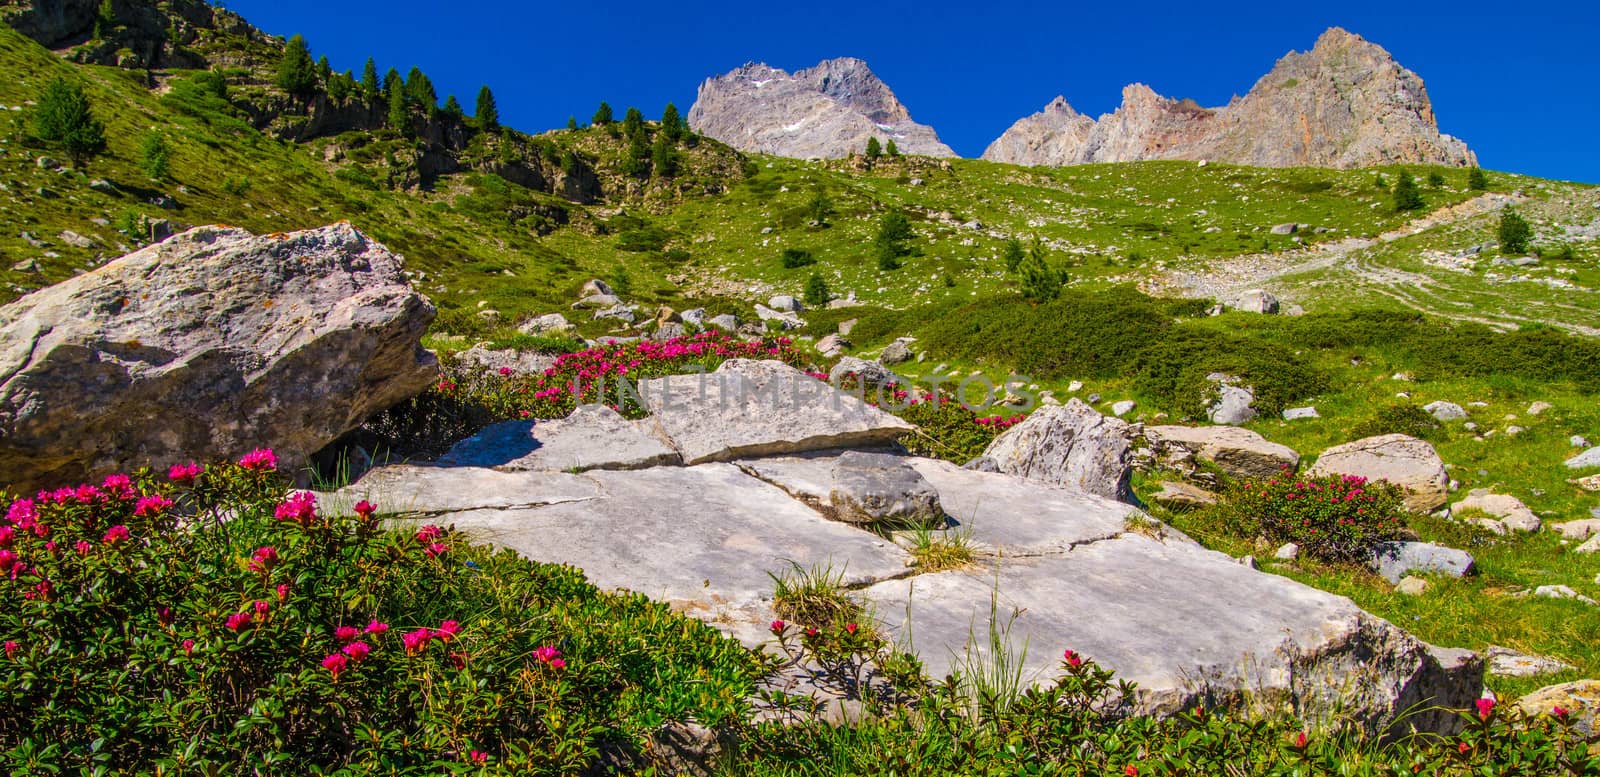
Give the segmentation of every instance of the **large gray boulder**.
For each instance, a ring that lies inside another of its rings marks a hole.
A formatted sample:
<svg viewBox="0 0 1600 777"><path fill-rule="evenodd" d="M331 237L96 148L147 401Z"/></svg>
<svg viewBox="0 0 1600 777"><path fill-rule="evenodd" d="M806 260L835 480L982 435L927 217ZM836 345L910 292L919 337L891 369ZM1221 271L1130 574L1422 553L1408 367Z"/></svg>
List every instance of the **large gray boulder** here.
<svg viewBox="0 0 1600 777"><path fill-rule="evenodd" d="M487 373L499 373L509 370L506 374L527 375L541 375L557 361L555 356L534 351L527 351L512 349L492 350L480 344L458 354L455 358L457 366L467 369Z"/></svg>
<svg viewBox="0 0 1600 777"><path fill-rule="evenodd" d="M493 425L455 446L435 463L441 466L487 467L504 471L536 470L577 472L593 469L624 470L679 463L679 456L660 431L654 419L628 420L604 404L580 405L565 419L535 421L508 421Z"/></svg>
<svg viewBox="0 0 1600 777"><path fill-rule="evenodd" d="M1212 384L1214 394L1207 408L1207 417L1213 424L1234 425L1244 424L1255 418L1257 413L1253 405L1255 398L1252 387L1243 384L1235 377L1220 373L1214 373L1207 376L1207 380Z"/></svg>
<svg viewBox="0 0 1600 777"><path fill-rule="evenodd" d="M1130 425L1119 419L1106 417L1079 399L1073 398L1063 405L1041 407L1022 422L1004 432L987 447L983 455L994 462L1001 472L1032 480L1080 489L1086 493L1126 500L1131 472Z"/></svg>
<svg viewBox="0 0 1600 777"><path fill-rule="evenodd" d="M901 383L901 379L881 363L854 357L844 357L829 371L829 381L837 386L848 376L854 376L864 386L880 386Z"/></svg>
<svg viewBox="0 0 1600 777"><path fill-rule="evenodd" d="M1264 289L1253 289L1245 292L1233 301L1232 307L1241 311L1262 314L1277 314L1280 309L1280 302L1274 295ZM1274 227L1275 234L1278 227Z"/></svg>
<svg viewBox="0 0 1600 777"><path fill-rule="evenodd" d="M1583 469L1600 467L1600 445L1589 449L1579 454L1568 459L1564 462L1566 467L1573 469Z"/></svg>
<svg viewBox="0 0 1600 777"><path fill-rule="evenodd" d="M1360 476L1372 480L1386 480L1406 491L1405 505L1414 512L1431 513L1447 502L1449 477L1444 463L1430 443L1402 434L1390 434L1362 439L1327 449L1306 472L1312 476L1335 474Z"/></svg>
<svg viewBox="0 0 1600 777"><path fill-rule="evenodd" d="M1419 572L1445 575L1459 578L1473 572L1475 561L1469 552L1425 542L1388 542L1379 544L1373 552L1371 563L1373 570L1391 583L1397 583L1406 576Z"/></svg>
<svg viewBox="0 0 1600 777"><path fill-rule="evenodd" d="M59 485L142 466L234 457L257 447L272 447L283 471L296 472L312 454L375 413L416 395L437 379L437 362L419 344L435 308L406 284L398 257L344 222L315 230L258 237L239 229L216 226L195 229L0 307L0 470L7 486L24 491L50 484Z"/></svg>
<svg viewBox="0 0 1600 777"><path fill-rule="evenodd" d="M779 361L736 359L722 363L713 373L673 376L641 382L638 389L647 407L686 464L834 448L857 448L890 445L914 426Z"/></svg>
<svg viewBox="0 0 1600 777"><path fill-rule="evenodd" d="M1199 460L1215 466L1231 478L1263 478L1275 475L1286 469L1292 470L1298 466L1299 454L1291 448L1267 440L1255 432L1231 426L1188 426L1162 425L1145 428L1144 436L1167 463L1182 465L1186 459Z"/></svg>
<svg viewBox="0 0 1600 777"><path fill-rule="evenodd" d="M1485 526L1499 534L1514 532L1536 532L1542 527L1542 520L1520 500L1510 495L1496 494L1487 489L1472 489L1467 497L1455 503L1452 507L1452 513L1458 513L1463 510L1477 510L1491 517L1482 520L1487 523L1491 522L1498 526Z"/></svg>
<svg viewBox="0 0 1600 777"><path fill-rule="evenodd" d="M832 471L832 486L829 496L835 518L850 523L901 526L941 527L946 519L938 493L925 477L901 458L892 455L851 451L843 454L834 461Z"/></svg>
<svg viewBox="0 0 1600 777"><path fill-rule="evenodd" d="M885 365L893 365L910 361L916 357L910 348L911 338L898 338L883 349L878 360Z"/></svg>
<svg viewBox="0 0 1600 777"><path fill-rule="evenodd" d="M1423 410L1427 412L1437 420L1442 421L1459 420L1468 418L1468 413L1460 406L1454 403L1438 400L1424 405Z"/></svg>

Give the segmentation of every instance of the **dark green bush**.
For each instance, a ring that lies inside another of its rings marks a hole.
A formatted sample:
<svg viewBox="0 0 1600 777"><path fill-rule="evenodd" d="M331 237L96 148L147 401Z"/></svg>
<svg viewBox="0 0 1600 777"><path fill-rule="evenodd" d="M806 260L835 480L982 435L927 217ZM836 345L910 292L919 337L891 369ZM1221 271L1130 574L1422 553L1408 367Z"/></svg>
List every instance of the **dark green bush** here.
<svg viewBox="0 0 1600 777"><path fill-rule="evenodd" d="M1179 413L1193 417L1203 416L1214 391L1214 384L1206 377L1214 372L1229 375L1254 390L1256 410L1273 415L1292 403L1320 393L1327 387L1326 377L1289 349L1261 338L1243 337L1198 327L1175 328L1170 333L1137 353L1134 370L1136 390L1161 399Z"/></svg>
<svg viewBox="0 0 1600 777"><path fill-rule="evenodd" d="M1351 437L1360 438L1391 434L1403 434L1422 439L1435 439L1442 429L1441 423L1425 410L1415 405L1407 403L1390 405L1381 408L1370 417L1356 424L1350 431Z"/></svg>
<svg viewBox="0 0 1600 777"><path fill-rule="evenodd" d="M782 251L780 259L782 267L786 269L792 269L815 264L816 260L810 251L797 248L787 248Z"/></svg>

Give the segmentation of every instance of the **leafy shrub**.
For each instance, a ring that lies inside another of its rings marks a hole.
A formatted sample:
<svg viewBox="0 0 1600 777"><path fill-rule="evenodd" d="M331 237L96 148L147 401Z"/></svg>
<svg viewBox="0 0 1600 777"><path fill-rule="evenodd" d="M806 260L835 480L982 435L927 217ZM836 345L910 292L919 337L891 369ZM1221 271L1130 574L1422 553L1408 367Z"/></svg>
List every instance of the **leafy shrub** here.
<svg viewBox="0 0 1600 777"><path fill-rule="evenodd" d="M1231 375L1254 390L1254 407L1265 414L1277 413L1292 403L1319 393L1326 388L1326 377L1284 346L1258 338L1244 337L1196 327L1175 329L1164 338L1137 352L1135 386L1138 391L1161 399L1181 414L1196 417L1203 415L1214 391L1214 385L1207 376L1214 373Z"/></svg>
<svg viewBox="0 0 1600 777"><path fill-rule="evenodd" d="M1529 241L1533 235L1533 230L1528 221L1515 211L1508 208L1502 212L1497 231L1497 236L1500 243L1502 253L1511 254L1519 254L1527 251Z"/></svg>
<svg viewBox="0 0 1600 777"><path fill-rule="evenodd" d="M1400 489L1385 481L1371 481L1355 476L1298 477L1287 471L1273 478L1244 480L1230 488L1219 505L1208 509L1220 512L1234 533L1242 537L1264 537L1273 543L1295 542L1308 557L1329 562L1364 562L1376 544L1404 536L1406 511Z"/></svg>
<svg viewBox="0 0 1600 777"><path fill-rule="evenodd" d="M810 251L797 248L787 248L782 251L780 259L782 267L786 269L792 269L815 264L816 260Z"/></svg>
<svg viewBox="0 0 1600 777"><path fill-rule="evenodd" d="M1430 414L1420 407L1409 403L1389 405L1381 408L1371 417L1355 425L1350 432L1356 439L1391 434L1403 434L1423 439L1433 439L1442 429L1440 423Z"/></svg>
<svg viewBox="0 0 1600 777"><path fill-rule="evenodd" d="M813 273L810 277L804 290L803 299L804 303L811 307L822 307L828 304L833 298L832 292L822 275Z"/></svg>
<svg viewBox="0 0 1600 777"><path fill-rule="evenodd" d="M11 774L80 773L311 774L346 769L421 776L496 768L512 773L568 774L594 767L602 751L638 751L649 732L665 720L691 717L711 724L740 715L758 663L738 645L639 596L601 593L572 568L543 565L467 543L462 535L438 527L386 532L365 502L344 517L327 514L310 493L285 494L270 451L257 451L234 464L174 467L165 479L146 472L11 501L0 531L0 626L7 669L0 677L0 763Z"/></svg>

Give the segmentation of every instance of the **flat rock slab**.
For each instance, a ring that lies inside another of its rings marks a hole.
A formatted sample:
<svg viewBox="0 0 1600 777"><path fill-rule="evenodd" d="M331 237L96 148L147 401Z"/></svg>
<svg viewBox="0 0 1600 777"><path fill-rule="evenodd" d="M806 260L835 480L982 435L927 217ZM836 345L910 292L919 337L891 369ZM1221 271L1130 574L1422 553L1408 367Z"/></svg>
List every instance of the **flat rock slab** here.
<svg viewBox="0 0 1600 777"><path fill-rule="evenodd" d="M1489 674L1504 677L1532 677L1547 674L1556 674L1574 669L1574 667L1554 658L1526 654L1505 647L1491 646L1484 653Z"/></svg>
<svg viewBox="0 0 1600 777"><path fill-rule="evenodd" d="M541 421L510 421L492 425L473 437L459 443L435 463L444 466L490 467L507 471L543 470L554 471L583 471L593 469L635 469L679 463L679 454L665 439L653 419L629 420L607 406L592 404L577 407L567 418Z"/></svg>
<svg viewBox="0 0 1600 777"><path fill-rule="evenodd" d="M645 404L687 464L796 453L825 449L876 447L891 444L914 426L781 362L734 359L705 375L682 375L640 382L639 390Z"/></svg>
<svg viewBox="0 0 1600 777"><path fill-rule="evenodd" d="M1449 477L1444 463L1430 443L1402 434L1389 434L1362 439L1327 449L1307 471L1308 476L1336 474L1359 476L1374 480L1387 480L1406 491L1405 503L1408 509L1418 513L1431 513L1447 502Z"/></svg>
<svg viewBox="0 0 1600 777"><path fill-rule="evenodd" d="M506 472L474 467L443 467L423 465L391 465L374 469L355 483L331 494L318 494L318 504L324 512L349 515L354 505L364 500L376 505L381 513L408 516L432 516L482 508L493 509L525 508L598 499L603 493L597 481L562 472Z"/></svg>
<svg viewBox="0 0 1600 777"><path fill-rule="evenodd" d="M1293 470L1299 464L1299 454L1290 447L1269 441L1256 432L1232 426L1197 426L1164 425L1147 427L1143 434L1156 447L1170 450L1180 449L1201 460L1215 465L1232 478L1267 478L1279 474L1285 469Z"/></svg>
<svg viewBox="0 0 1600 777"><path fill-rule="evenodd" d="M1139 712L1170 714L1192 706L1244 702L1294 710L1311 719L1340 708L1368 724L1382 723L1427 696L1446 706L1467 706L1480 690L1482 665L1463 654L1439 653L1390 624L1366 613L1349 600L1237 564L1227 556L1187 544L1166 544L1135 534L1118 538L1079 546L1065 556L1001 561L998 570L944 572L878 583L865 591L888 628L902 639L911 636L930 676L939 677L960 664L966 645L986 646L993 600L999 625L1009 625L1008 641L1014 650L1028 645L1023 670L1027 682L1048 681L1057 675L1063 649L1072 649L1139 685L1132 706Z"/></svg>
<svg viewBox="0 0 1600 777"><path fill-rule="evenodd" d="M535 561L575 565L601 588L623 588L650 596L709 623L752 647L767 641L774 584L768 573L784 573L797 564L804 568L829 566L853 587L908 574L908 556L886 539L827 519L773 487L726 463L689 467L665 467L633 472L596 471L569 477L589 484L599 494L597 498L524 508L464 510L435 518L432 522L453 525L480 538L512 549ZM510 478L531 478L535 473L494 473ZM561 473L536 473L544 479Z"/></svg>
<svg viewBox="0 0 1600 777"><path fill-rule="evenodd" d="M1436 573L1458 578L1472 573L1475 563L1474 558L1465 551L1429 543L1417 542L1388 542L1379 544L1372 555L1371 566L1374 571L1392 584L1396 584L1405 577L1414 573Z"/></svg>

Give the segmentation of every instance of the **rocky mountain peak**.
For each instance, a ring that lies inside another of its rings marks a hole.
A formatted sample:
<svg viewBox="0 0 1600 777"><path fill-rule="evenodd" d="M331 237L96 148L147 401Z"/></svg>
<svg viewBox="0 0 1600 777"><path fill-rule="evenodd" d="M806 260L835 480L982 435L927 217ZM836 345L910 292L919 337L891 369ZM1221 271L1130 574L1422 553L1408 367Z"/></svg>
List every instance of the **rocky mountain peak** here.
<svg viewBox="0 0 1600 777"><path fill-rule="evenodd" d="M1421 78L1395 61L1385 49L1337 26L1324 32L1309 52L1289 52L1247 94L1217 108L1206 108L1191 100L1170 99L1137 82L1124 88L1120 107L1095 121L1067 122L1050 118L1051 110L1021 119L985 151L984 159L1029 165L1057 165L1154 159L1207 159L1248 165L1354 167L1388 163L1427 163L1466 166L1477 162L1463 142L1441 133Z"/></svg>
<svg viewBox="0 0 1600 777"><path fill-rule="evenodd" d="M890 88L860 59L843 57L821 61L815 66L790 73L763 63L751 63L703 82L687 120L695 130L741 150L801 158L820 157L835 158L863 150L870 136L894 141L903 153L950 157L956 154L940 141L932 128L916 123Z"/></svg>

